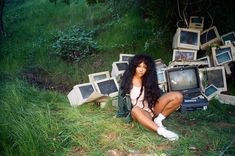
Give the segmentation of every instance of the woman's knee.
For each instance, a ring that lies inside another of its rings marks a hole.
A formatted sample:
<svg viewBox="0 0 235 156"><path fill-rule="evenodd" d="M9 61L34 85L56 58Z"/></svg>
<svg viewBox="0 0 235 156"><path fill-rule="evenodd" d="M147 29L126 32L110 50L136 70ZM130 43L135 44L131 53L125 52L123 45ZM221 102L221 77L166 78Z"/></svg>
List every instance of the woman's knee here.
<svg viewBox="0 0 235 156"><path fill-rule="evenodd" d="M183 94L180 92L175 92L175 96L174 96L176 101L180 106L183 100Z"/></svg>

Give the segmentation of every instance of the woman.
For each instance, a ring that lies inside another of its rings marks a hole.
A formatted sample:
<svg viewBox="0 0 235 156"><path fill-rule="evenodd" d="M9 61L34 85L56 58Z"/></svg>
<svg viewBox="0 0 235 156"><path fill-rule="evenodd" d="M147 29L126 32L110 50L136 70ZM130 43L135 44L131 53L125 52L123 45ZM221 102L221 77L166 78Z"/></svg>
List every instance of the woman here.
<svg viewBox="0 0 235 156"><path fill-rule="evenodd" d="M157 77L155 63L152 58L146 55L136 55L130 60L129 65L124 74L122 78L122 82L121 82L118 100L118 108L117 116L123 116L127 117L128 115L135 120L148 129L157 132L157 134L162 136L170 140L176 140L179 138L177 134L171 131L167 130L165 126L163 126L162 121L173 112L177 110L180 106L182 102L183 97L180 92L170 92L163 94L165 95L160 96L160 90L157 83ZM131 107L126 103L129 96Z"/></svg>

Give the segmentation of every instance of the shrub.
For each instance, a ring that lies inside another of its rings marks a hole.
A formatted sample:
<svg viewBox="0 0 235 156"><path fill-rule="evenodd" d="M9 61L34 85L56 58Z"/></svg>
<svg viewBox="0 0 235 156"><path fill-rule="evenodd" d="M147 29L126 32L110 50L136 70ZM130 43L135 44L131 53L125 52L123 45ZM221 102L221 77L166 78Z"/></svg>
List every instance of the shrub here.
<svg viewBox="0 0 235 156"><path fill-rule="evenodd" d="M64 32L61 32L60 30L56 36L57 39L53 45L54 50L55 48L55 53L58 55L63 59L67 61L74 61L78 62L82 59L93 53L94 53L99 50L98 49L97 43L94 39L94 31L90 30L86 30L82 28L77 26L73 26L72 28Z"/></svg>

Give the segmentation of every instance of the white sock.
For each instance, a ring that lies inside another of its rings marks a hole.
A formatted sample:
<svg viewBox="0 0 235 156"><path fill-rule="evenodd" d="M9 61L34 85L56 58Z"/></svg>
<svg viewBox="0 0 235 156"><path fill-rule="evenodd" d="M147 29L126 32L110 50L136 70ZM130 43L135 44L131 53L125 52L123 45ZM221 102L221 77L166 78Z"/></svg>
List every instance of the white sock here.
<svg viewBox="0 0 235 156"><path fill-rule="evenodd" d="M167 127L163 126L162 122L166 117L160 113L154 120L155 123L160 127L166 128Z"/></svg>
<svg viewBox="0 0 235 156"><path fill-rule="evenodd" d="M175 133L171 131L164 129L166 128L160 127L157 129L157 133L162 136L166 138L171 141L178 140L179 138L179 136Z"/></svg>

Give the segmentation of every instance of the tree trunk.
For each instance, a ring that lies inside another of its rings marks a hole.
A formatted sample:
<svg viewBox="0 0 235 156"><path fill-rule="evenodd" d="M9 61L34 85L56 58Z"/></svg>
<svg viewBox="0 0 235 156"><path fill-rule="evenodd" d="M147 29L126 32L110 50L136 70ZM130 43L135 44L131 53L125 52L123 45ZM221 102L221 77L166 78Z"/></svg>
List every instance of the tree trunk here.
<svg viewBox="0 0 235 156"><path fill-rule="evenodd" d="M4 4L4 0L0 0L0 32L3 36L4 32L3 21L3 12Z"/></svg>

